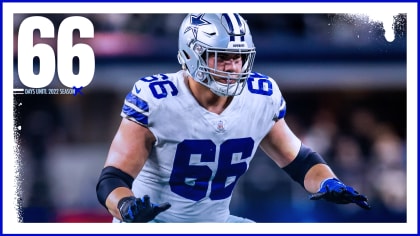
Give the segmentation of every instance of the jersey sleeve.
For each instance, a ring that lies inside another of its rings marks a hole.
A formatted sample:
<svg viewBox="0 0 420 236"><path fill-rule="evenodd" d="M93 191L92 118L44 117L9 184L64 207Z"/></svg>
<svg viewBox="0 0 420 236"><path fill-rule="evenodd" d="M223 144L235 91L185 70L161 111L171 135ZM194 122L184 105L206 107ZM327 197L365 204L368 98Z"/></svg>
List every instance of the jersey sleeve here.
<svg viewBox="0 0 420 236"><path fill-rule="evenodd" d="M286 102L284 98L281 94L280 92L280 99L278 111L277 115L277 119L281 119L285 117L286 113Z"/></svg>
<svg viewBox="0 0 420 236"><path fill-rule="evenodd" d="M265 106L266 110L262 111L270 116L269 119L276 121L285 117L286 113L286 102L282 95L282 94L276 81L272 78L266 75L257 72L253 72L248 79L247 84L249 93L252 94L253 99L257 100L261 100L263 105L258 105L260 108Z"/></svg>
<svg viewBox="0 0 420 236"><path fill-rule="evenodd" d="M275 114L273 118L274 120L278 120L284 118L286 114L286 102L280 90L276 81L270 77L269 76L269 80L270 80L272 84L272 88L273 92L272 96L271 96L275 111Z"/></svg>
<svg viewBox="0 0 420 236"><path fill-rule="evenodd" d="M122 109L121 114L122 117L130 120L143 126L148 127L149 123L150 105L148 97L151 95L147 92L150 91L144 86L148 86L141 80L135 83L131 91L126 95Z"/></svg>

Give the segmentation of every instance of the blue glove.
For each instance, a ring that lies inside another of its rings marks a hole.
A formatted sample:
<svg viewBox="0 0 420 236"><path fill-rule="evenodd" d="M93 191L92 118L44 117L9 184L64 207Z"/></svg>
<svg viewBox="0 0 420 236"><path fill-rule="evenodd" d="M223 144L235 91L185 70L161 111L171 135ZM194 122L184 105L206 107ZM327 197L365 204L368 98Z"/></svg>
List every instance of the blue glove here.
<svg viewBox="0 0 420 236"><path fill-rule="evenodd" d="M146 194L143 199L134 197L135 196L126 197L122 198L118 203L118 208L122 217L123 222L131 223L134 222L148 222L152 220L160 213L166 210L172 206L168 203L164 203L159 205L156 205L150 202L150 197Z"/></svg>
<svg viewBox="0 0 420 236"><path fill-rule="evenodd" d="M351 187L344 184L336 178L332 178L324 181L321 185L320 190L316 193L310 195L311 200L325 199L325 200L339 204L343 204L354 203L363 208L364 209L369 209L371 208L367 201L367 198L363 195L360 194Z"/></svg>

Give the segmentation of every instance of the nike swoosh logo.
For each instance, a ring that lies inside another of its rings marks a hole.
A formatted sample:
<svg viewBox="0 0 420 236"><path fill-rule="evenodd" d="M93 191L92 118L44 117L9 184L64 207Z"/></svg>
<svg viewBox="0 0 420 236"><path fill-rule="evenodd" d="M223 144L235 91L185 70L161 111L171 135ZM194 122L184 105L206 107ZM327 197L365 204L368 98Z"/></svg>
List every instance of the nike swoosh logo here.
<svg viewBox="0 0 420 236"><path fill-rule="evenodd" d="M141 89L142 88L138 89L140 88L137 88L136 84L134 87L135 87L136 93L140 93Z"/></svg>

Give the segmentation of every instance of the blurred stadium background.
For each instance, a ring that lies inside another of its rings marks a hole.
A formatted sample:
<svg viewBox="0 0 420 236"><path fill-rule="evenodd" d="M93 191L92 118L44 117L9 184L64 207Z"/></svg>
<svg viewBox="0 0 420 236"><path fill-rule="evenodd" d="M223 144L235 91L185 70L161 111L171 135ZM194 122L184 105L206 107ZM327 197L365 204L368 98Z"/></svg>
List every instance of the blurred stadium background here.
<svg viewBox="0 0 420 236"><path fill-rule="evenodd" d="M242 14L248 20L257 50L254 70L269 75L277 81L288 105L286 120L298 136L306 143L322 154L342 180L368 196L372 207L370 211L363 210L354 205L336 205L321 201L309 201L305 191L261 152L257 153L248 171L240 180L232 198L231 212L261 222L407 222L407 205L406 166L407 93L406 82L406 17L403 13L395 17L395 40L389 43L384 36L384 31L380 22L372 22L366 17L351 17L340 14ZM96 67L94 81L82 90L83 95L14 95L14 113L16 125L22 126L17 134L19 167L19 205L22 222L110 222L111 217L96 199L95 186L106 157L109 146L120 122L120 110L125 96L138 78L158 73L174 72L180 68L176 59L178 30L184 14L90 14L85 16L93 22L95 29L95 39L85 41L93 47L96 55ZM45 16L53 21L57 29L60 22L69 15L54 14ZM29 15L14 14L15 38L21 21ZM52 84L51 88L63 88L57 77ZM15 65L14 88L20 84Z"/></svg>

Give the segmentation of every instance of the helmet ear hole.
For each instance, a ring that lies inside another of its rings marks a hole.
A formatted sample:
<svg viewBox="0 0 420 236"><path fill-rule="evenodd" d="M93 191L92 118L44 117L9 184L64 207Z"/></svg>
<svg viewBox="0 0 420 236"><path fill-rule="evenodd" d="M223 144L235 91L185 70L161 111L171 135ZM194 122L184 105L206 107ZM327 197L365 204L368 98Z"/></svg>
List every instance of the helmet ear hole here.
<svg viewBox="0 0 420 236"><path fill-rule="evenodd" d="M179 52L178 50L178 54L177 56L179 64L186 64L187 62L188 59L189 61L190 57L188 53L187 54L185 50L180 50Z"/></svg>
<svg viewBox="0 0 420 236"><path fill-rule="evenodd" d="M187 69L187 60L191 59L190 58L190 56L184 51L186 50L182 50L180 51L179 51L177 56L179 64L181 64L183 69Z"/></svg>
<svg viewBox="0 0 420 236"><path fill-rule="evenodd" d="M182 51L183 55L184 53L185 58L189 60L190 58L189 54L185 52L187 51L183 50Z"/></svg>

